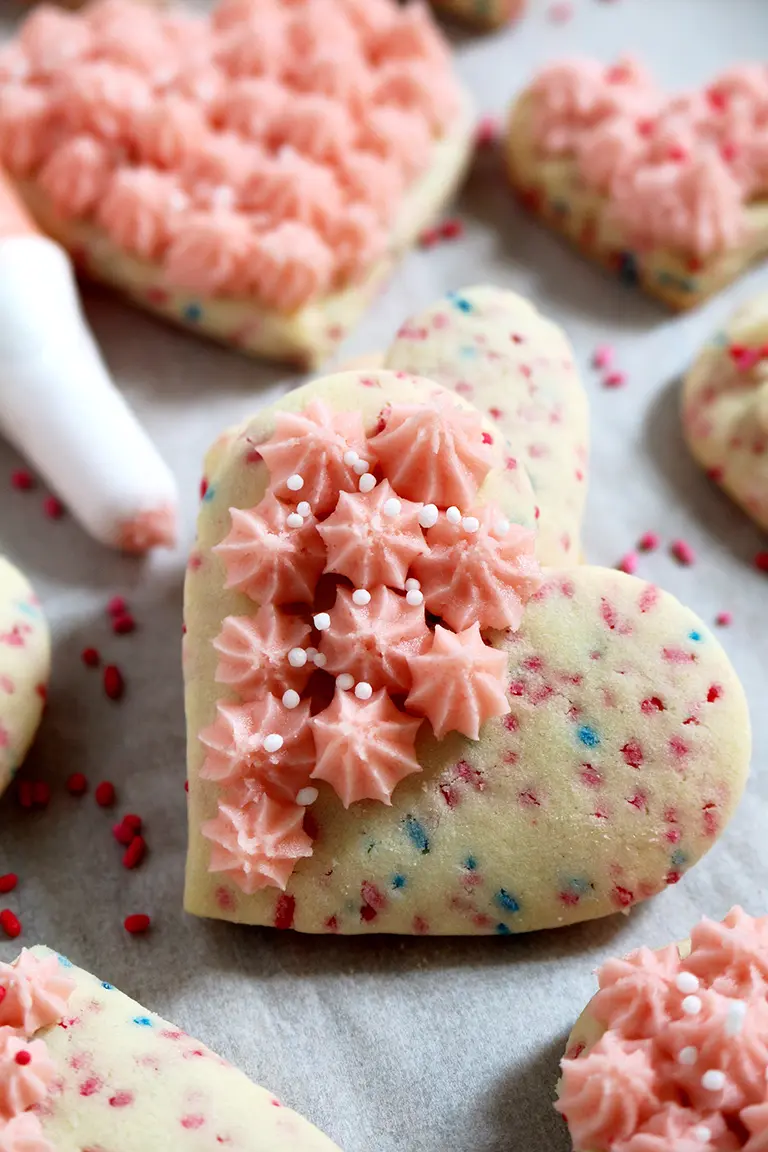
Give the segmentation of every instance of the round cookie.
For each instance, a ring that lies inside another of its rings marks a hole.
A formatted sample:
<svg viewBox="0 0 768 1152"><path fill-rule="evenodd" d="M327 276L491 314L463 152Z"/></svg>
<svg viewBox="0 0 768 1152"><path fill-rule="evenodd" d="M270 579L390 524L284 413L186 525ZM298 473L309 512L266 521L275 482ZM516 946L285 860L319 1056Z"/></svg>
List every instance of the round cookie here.
<svg viewBox="0 0 768 1152"><path fill-rule="evenodd" d="M684 434L692 454L707 472L759 525L768 530L768 293L764 293L737 310L723 331L716 334L700 353L685 379L683 391L682 419Z"/></svg>
<svg viewBox="0 0 768 1152"><path fill-rule="evenodd" d="M33 739L43 711L46 687L50 670L50 639L47 625L39 604L27 580L10 562L0 556L0 793L4 790L20 766Z"/></svg>
<svg viewBox="0 0 768 1152"><path fill-rule="evenodd" d="M576 1022L567 1043L556 1107L567 1120L577 1152L761 1152L768 1145L768 1094L764 1072L768 1055L768 1013L764 996L768 969L768 917L754 919L735 906L720 924L703 917L687 940L654 952L644 947L622 959L608 960L596 973L600 989Z"/></svg>

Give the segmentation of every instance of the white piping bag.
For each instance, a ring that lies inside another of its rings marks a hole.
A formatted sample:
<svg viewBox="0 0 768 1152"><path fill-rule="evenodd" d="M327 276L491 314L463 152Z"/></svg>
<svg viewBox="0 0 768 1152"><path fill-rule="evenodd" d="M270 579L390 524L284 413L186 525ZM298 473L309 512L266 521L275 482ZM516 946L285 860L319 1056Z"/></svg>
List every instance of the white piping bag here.
<svg viewBox="0 0 768 1152"><path fill-rule="evenodd" d="M173 546L176 538L177 494L175 479L111 380L93 336L83 316L71 261L62 247L38 231L0 171L0 432L30 461L85 529L101 543L130 552L143 552L155 546Z"/></svg>

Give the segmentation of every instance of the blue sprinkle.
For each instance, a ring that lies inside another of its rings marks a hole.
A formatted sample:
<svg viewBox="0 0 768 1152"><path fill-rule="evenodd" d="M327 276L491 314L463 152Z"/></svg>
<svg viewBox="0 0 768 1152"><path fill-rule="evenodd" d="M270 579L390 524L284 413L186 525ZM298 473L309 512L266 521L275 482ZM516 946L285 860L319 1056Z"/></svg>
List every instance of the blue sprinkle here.
<svg viewBox="0 0 768 1152"><path fill-rule="evenodd" d="M694 292L696 289L696 282L690 278L680 279L679 284L682 289L687 292Z"/></svg>
<svg viewBox="0 0 768 1152"><path fill-rule="evenodd" d="M724 347L728 345L729 341L726 332L718 332L712 339L712 344L717 347Z"/></svg>
<svg viewBox="0 0 768 1152"><path fill-rule="evenodd" d="M138 1025L144 1027L152 1027L152 1020L148 1017L144 1017L138 1016L133 1018L133 1022Z"/></svg>
<svg viewBox="0 0 768 1152"><path fill-rule="evenodd" d="M22 600L14 602L16 609L22 613L33 618L38 618L40 615L40 609L26 601Z"/></svg>
<svg viewBox="0 0 768 1152"><path fill-rule="evenodd" d="M448 297L456 308L465 313L468 313L472 311L472 306L469 301L453 293L449 293Z"/></svg>
<svg viewBox="0 0 768 1152"><path fill-rule="evenodd" d="M587 747L594 747L600 744L600 740L598 735L590 726L583 726L578 729L577 734L580 741Z"/></svg>
<svg viewBox="0 0 768 1152"><path fill-rule="evenodd" d="M495 895L495 899L498 904L507 911L515 913L520 911L520 907L519 903L515 897L504 889L500 889Z"/></svg>
<svg viewBox="0 0 768 1152"><path fill-rule="evenodd" d="M624 251L620 253L618 270L619 278L622 283L632 286L636 285L639 279L637 262L632 252L628 251Z"/></svg>
<svg viewBox="0 0 768 1152"><path fill-rule="evenodd" d="M203 497L203 502L207 502L211 501L214 497L216 489L212 486L208 486Z"/></svg>
<svg viewBox="0 0 768 1152"><path fill-rule="evenodd" d="M430 850L429 841L426 831L420 822L413 815L408 815L404 821L405 830L415 847L423 854L428 854Z"/></svg>
<svg viewBox="0 0 768 1152"><path fill-rule="evenodd" d="M464 865L465 868L470 871L475 871L477 868L477 862L475 858L471 855L466 858Z"/></svg>
<svg viewBox="0 0 768 1152"><path fill-rule="evenodd" d="M567 887L576 894L583 895L587 894L593 886L589 880L582 877L571 877L567 882Z"/></svg>
<svg viewBox="0 0 768 1152"><path fill-rule="evenodd" d="M110 990L108 991L114 990L114 986L110 984L112 983L106 982L102 982L101 985L105 990Z"/></svg>
<svg viewBox="0 0 768 1152"><path fill-rule="evenodd" d="M62 955L57 955L58 962L62 967L67 968L72 968L73 966L72 962L69 959Z"/></svg>
<svg viewBox="0 0 768 1152"><path fill-rule="evenodd" d="M687 862L687 856L681 849L676 849L671 856L671 862L676 867L681 867Z"/></svg>
<svg viewBox="0 0 768 1152"><path fill-rule="evenodd" d="M201 319L203 312L202 307L197 303L190 303L183 308L183 315L186 320L193 323L197 322Z"/></svg>
<svg viewBox="0 0 768 1152"><path fill-rule="evenodd" d="M496 934L501 935L512 935L511 930L506 924L502 923L498 923L495 927Z"/></svg>
<svg viewBox="0 0 768 1152"><path fill-rule="evenodd" d="M464 346L460 348L459 353L462 357L467 358L473 358L477 356L477 349L472 346Z"/></svg>
<svg viewBox="0 0 768 1152"><path fill-rule="evenodd" d="M407 881L405 876L401 874L395 874L392 879L392 887L395 889L401 889L405 887Z"/></svg>
<svg viewBox="0 0 768 1152"><path fill-rule="evenodd" d="M697 642L702 640L702 634L696 630L692 630L689 634L690 639Z"/></svg>

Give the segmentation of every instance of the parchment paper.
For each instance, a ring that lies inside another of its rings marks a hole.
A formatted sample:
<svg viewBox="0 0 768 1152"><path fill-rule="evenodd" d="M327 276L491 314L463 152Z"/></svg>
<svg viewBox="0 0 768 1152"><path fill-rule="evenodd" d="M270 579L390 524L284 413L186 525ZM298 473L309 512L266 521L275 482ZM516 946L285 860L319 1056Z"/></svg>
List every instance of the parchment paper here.
<svg viewBox="0 0 768 1152"><path fill-rule="evenodd" d="M25 924L20 944L47 942L201 1038L324 1128L348 1152L564 1152L569 1143L550 1102L567 1031L594 988L593 968L608 954L680 938L703 912L719 918L737 901L754 913L768 912L768 699L768 578L751 569L752 556L768 542L701 474L684 449L678 423L678 377L705 336L739 302L768 283L768 267L755 272L695 314L678 319L604 275L519 213L499 179L488 171L473 180L460 206L468 230L463 240L411 255L344 351L350 355L383 346L406 315L446 291L477 281L497 282L529 295L565 326L576 346L592 401L593 453L585 543L591 561L612 565L646 529L689 540L699 556L694 568L679 568L664 551L643 559L640 570L696 609L711 624L718 610L732 610L735 622L721 636L749 692L755 728L754 768L747 799L716 849L678 885L634 912L578 928L528 937L465 940L312 938L192 920L180 910L185 843L184 744L179 650L184 556L192 539L202 452L220 429L298 382L284 374L165 327L106 293L87 292L88 314L115 375L177 473L183 494L183 542L175 556L155 556L145 563L117 557L88 540L70 519L50 523L42 514L42 493L13 492L5 479L22 462L0 444L0 545L33 578L54 627L55 663L48 714L25 774L52 782L55 798L45 813L22 812L11 794L0 803L0 872L18 871L21 887L5 901ZM547 19L547 5L533 0L521 26L491 37L459 41L459 65L484 111L499 112L540 63L564 53L593 53L607 60L628 47L652 65L666 84L680 87L704 82L719 68L766 52L768 7L764 0L574 0L574 19L559 27ZM120 812L135 811L145 817L151 856L137 872L125 872L109 829L116 815L66 795L62 782L74 770L117 784ZM128 693L119 705L104 698L98 673L83 667L79 652L91 644L124 669ZM614 343L628 386L606 392L588 366L591 350L602 339ZM140 627L133 636L113 637L106 618L105 603L117 591L128 597ZM147 938L128 938L121 920L137 910L151 913L155 927ZM0 958L12 958L18 944L2 941ZM5 9L7 27L20 12Z"/></svg>

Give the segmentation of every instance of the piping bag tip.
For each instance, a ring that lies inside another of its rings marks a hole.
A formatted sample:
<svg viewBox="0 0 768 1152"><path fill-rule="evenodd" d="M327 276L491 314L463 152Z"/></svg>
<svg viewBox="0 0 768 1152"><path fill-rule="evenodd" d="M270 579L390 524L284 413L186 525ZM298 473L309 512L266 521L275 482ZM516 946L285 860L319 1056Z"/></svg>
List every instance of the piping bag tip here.
<svg viewBox="0 0 768 1152"><path fill-rule="evenodd" d="M177 542L177 518L176 509L169 503L154 509L148 509L121 523L118 530L117 546L124 552L131 554L142 554L155 547L173 548Z"/></svg>

